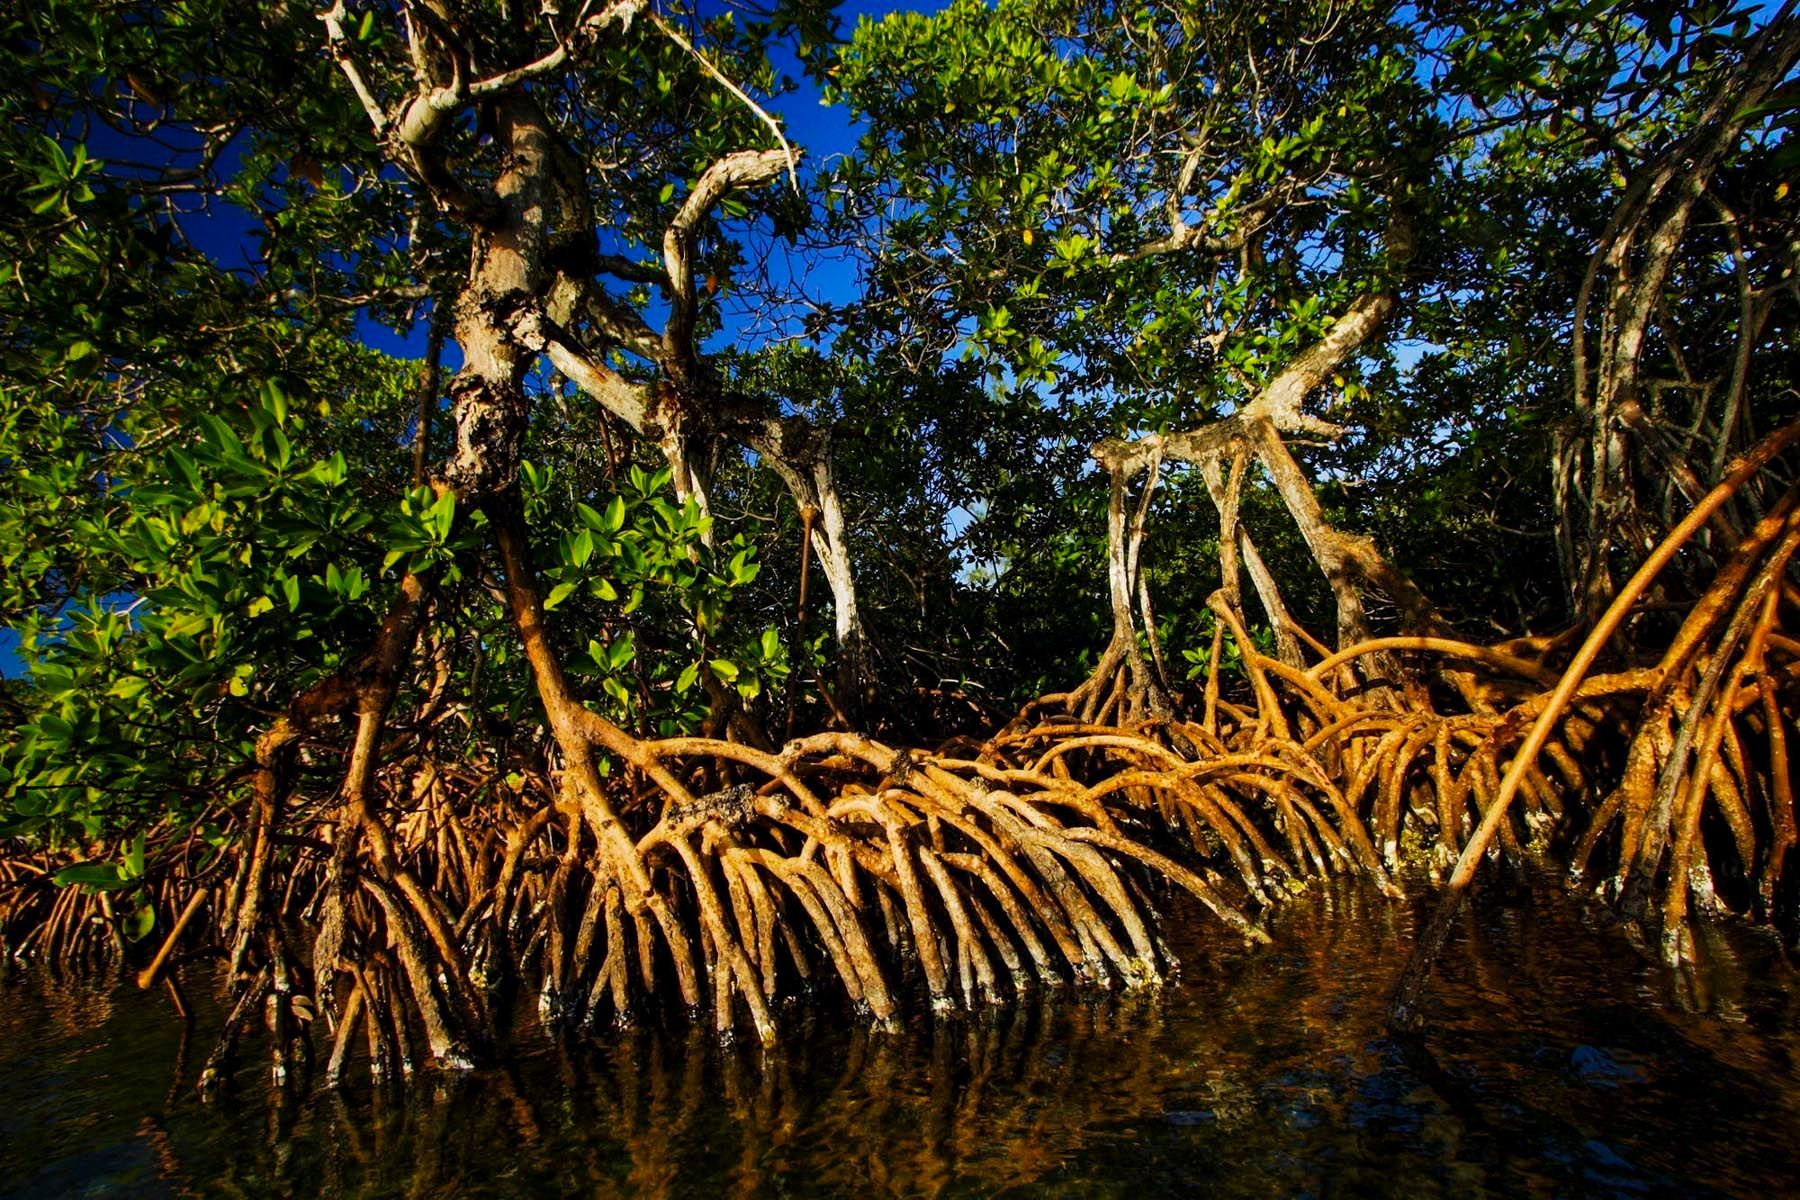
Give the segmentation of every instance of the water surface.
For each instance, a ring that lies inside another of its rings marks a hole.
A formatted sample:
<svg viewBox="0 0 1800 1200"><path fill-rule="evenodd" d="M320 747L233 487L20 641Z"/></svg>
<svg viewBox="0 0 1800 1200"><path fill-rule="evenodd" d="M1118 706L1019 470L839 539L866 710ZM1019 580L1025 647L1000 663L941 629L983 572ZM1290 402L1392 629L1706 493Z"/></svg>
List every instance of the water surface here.
<svg viewBox="0 0 1800 1200"><path fill-rule="evenodd" d="M1422 911L1348 884L1313 890L1273 920L1274 947L1208 949L1218 926L1177 913L1170 937L1189 965L1181 980L1152 994L1105 998L1067 993L880 1036L826 1013L789 1012L781 1048L722 1047L703 1033L636 1032L573 1047L526 1035L507 1066L381 1095L365 1082L283 1103L251 1057L227 1098L201 1105L191 1087L219 1019L206 976L188 977L197 1020L187 1043L166 999L98 981L57 981L29 974L0 985L0 1196L846 1196L989 1195L1160 1196L1785 1195L1800 1189L1800 981L1773 937L1730 928L1705 933L1705 968L1681 977L1638 955L1603 917L1550 888L1511 903L1487 899L1464 921L1436 978L1424 1037L1397 1041L1383 1028L1384 1005Z"/></svg>

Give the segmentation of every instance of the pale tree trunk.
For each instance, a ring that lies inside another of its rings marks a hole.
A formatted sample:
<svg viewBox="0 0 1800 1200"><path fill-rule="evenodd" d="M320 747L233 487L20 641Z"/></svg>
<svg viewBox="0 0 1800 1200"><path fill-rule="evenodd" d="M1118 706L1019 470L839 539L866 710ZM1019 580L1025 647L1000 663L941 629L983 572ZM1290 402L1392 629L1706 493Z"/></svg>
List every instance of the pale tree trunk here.
<svg viewBox="0 0 1800 1200"><path fill-rule="evenodd" d="M679 502L684 505L691 500L702 517L711 517L710 498L713 459L716 444L711 437L696 436L679 413L665 412L661 435L657 441L670 473L671 485ZM709 520L702 535L702 542L709 547L713 545L714 539Z"/></svg>
<svg viewBox="0 0 1800 1200"><path fill-rule="evenodd" d="M1336 530L1325 516L1311 482L1287 448L1271 415L1254 403L1230 417L1190 433L1146 438L1132 444L1110 439L1094 447L1094 457L1116 477L1129 478L1157 456L1217 469L1222 457L1246 453L1264 466L1330 587L1337 605L1337 639L1341 649L1371 636L1360 589L1366 584L1382 591L1397 605L1407 626L1439 633L1446 627L1433 606L1417 587L1390 563L1370 539ZM1252 573L1267 609L1286 612L1271 578L1258 557ZM1231 524L1236 528L1236 509L1231 510ZM1227 582L1235 591L1236 579Z"/></svg>
<svg viewBox="0 0 1800 1200"><path fill-rule="evenodd" d="M474 227L470 279L457 303L455 334L464 359L450 386L455 422L455 447L445 469L446 481L467 499L482 500L511 488L516 482L521 440L527 417L523 378L537 356L515 336L508 317L522 318L534 309L543 284L548 217L545 178L551 154L551 136L543 117L528 100L511 96L496 105L510 151L511 164L496 183L496 196L503 213L499 223Z"/></svg>
<svg viewBox="0 0 1800 1200"><path fill-rule="evenodd" d="M1241 454L1234 462L1233 486L1228 490L1217 459L1200 463L1200 469L1210 495L1221 516L1221 552L1222 574L1229 576L1226 583L1231 600L1241 613L1237 572L1225 564L1226 545L1230 545L1249 575L1265 614L1274 630L1278 656L1283 663L1297 667L1304 665L1303 652L1295 632L1296 624L1287 607L1276 580L1259 553L1249 533L1241 525L1239 509L1241 478L1237 464L1243 461ZM1227 526L1235 530L1235 539L1226 535Z"/></svg>
<svg viewBox="0 0 1800 1200"><path fill-rule="evenodd" d="M1112 477L1116 496L1124 481L1166 459L1198 465L1206 476L1221 513L1221 552L1227 603L1241 621L1237 553L1241 546L1235 489L1218 481L1222 460L1262 463L1332 591L1337 609L1337 641L1340 648L1369 639L1371 632L1362 596L1364 585L1382 591L1397 605L1407 626L1442 633L1445 624L1421 591L1390 563L1370 539L1336 530L1328 521L1312 484L1282 439L1285 432L1336 438L1344 431L1303 411L1303 400L1374 335L1398 301L1390 290L1375 290L1355 300L1319 340L1302 350L1260 393L1232 415L1196 430L1129 441L1106 439L1091 452ZM1301 653L1278 589L1260 557L1247 552L1254 582L1279 632L1291 635L1279 651L1284 659L1297 660ZM1402 260L1410 254L1414 237L1404 217L1391 217L1387 237L1389 253ZM1391 675L1395 667L1388 655L1369 655L1361 664L1379 675ZM1119 647L1117 579L1113 580L1115 624L1113 647ZM1120 566L1115 560L1108 569L1116 575ZM1233 466L1240 485L1242 467Z"/></svg>
<svg viewBox="0 0 1800 1200"><path fill-rule="evenodd" d="M865 685L868 669L866 636L857 605L852 559L845 516L828 459L821 459L812 465L813 484L819 507L819 517L812 534L813 550L833 596L835 636L841 660L840 681L851 680L859 687Z"/></svg>
<svg viewBox="0 0 1800 1200"><path fill-rule="evenodd" d="M1360 572L1350 540L1333 528L1325 517L1313 487L1273 426L1265 425L1259 431L1257 451L1304 540L1326 578L1337 606L1337 642L1339 649L1369 639L1371 634L1358 586Z"/></svg>
<svg viewBox="0 0 1800 1200"><path fill-rule="evenodd" d="M853 560L847 524L832 465L829 434L798 420L767 419L745 441L783 481L801 512L814 514L802 526L810 535L810 547L830 590L833 604L839 704L848 711L861 709L873 698L867 695L872 674L867 638L858 608Z"/></svg>
<svg viewBox="0 0 1800 1200"><path fill-rule="evenodd" d="M1148 513L1160 475L1160 456L1153 451L1147 463L1115 466L1102 460L1110 472L1107 533L1108 595L1113 630L1098 663L1085 681L1063 698L1072 712L1085 722L1128 724L1171 711L1160 647L1156 637L1148 584L1142 570L1142 545L1147 527ZM1145 486L1133 505L1130 494L1130 481L1141 469L1146 475ZM1138 638L1140 623L1150 644L1156 671L1146 662Z"/></svg>
<svg viewBox="0 0 1800 1200"><path fill-rule="evenodd" d="M705 428L719 431L701 437L694 426L699 417L672 387L628 382L541 324L531 332L554 366L638 434L655 440L670 468L673 488L683 502L692 497L702 512L710 514L711 463L717 449L727 437L747 447L780 476L799 507L814 512L810 542L832 594L836 627L837 677L845 705L858 706L865 701L871 672L868 641L858 609L854 567L847 524L832 465L829 434L800 419L721 413Z"/></svg>
<svg viewBox="0 0 1800 1200"><path fill-rule="evenodd" d="M1108 512L1108 592L1114 627L1109 645L1094 675L1095 688L1083 716L1091 720L1099 718L1107 707L1117 702L1120 723L1168 711L1167 698L1149 670L1139 643L1133 605L1134 596L1143 596L1142 608L1148 613L1148 589L1141 576L1141 554L1149 510L1160 475L1160 456L1153 455L1145 473L1145 483L1135 506L1130 503L1129 478L1119 471L1112 474ZM1114 669L1123 663L1122 692L1113 681ZM1150 618L1145 615L1146 632Z"/></svg>

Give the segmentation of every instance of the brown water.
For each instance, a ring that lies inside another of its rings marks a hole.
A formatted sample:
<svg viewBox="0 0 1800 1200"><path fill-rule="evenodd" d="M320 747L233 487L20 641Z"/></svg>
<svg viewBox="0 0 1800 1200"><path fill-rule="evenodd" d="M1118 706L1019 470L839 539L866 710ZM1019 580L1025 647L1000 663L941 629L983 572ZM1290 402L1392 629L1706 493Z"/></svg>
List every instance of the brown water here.
<svg viewBox="0 0 1800 1200"><path fill-rule="evenodd" d="M207 1106L194 1099L191 1080L219 1017L203 1010L188 1048L164 998L27 977L0 986L0 1195L713 1196L1053 1195L1148 1197L1167 1195L1788 1195L1800 1193L1800 976L1771 937L1727 928L1702 937L1708 967L1683 978L1641 958L1600 918L1548 887L1529 900L1481 903L1453 940L1431 996L1432 1027L1420 1041L1396 1041L1383 1030L1382 1013L1420 912L1348 886L1317 891L1282 911L1273 948L1208 954L1191 942L1217 927L1181 919L1171 933L1190 964L1184 980L1153 995L1104 998L1067 995L879 1036L824 1015L788 1014L789 1036L777 1052L721 1047L703 1035L637 1033L574 1050L526 1037L508 1069L422 1083L383 1098L364 1085L280 1104L250 1063L232 1096Z"/></svg>

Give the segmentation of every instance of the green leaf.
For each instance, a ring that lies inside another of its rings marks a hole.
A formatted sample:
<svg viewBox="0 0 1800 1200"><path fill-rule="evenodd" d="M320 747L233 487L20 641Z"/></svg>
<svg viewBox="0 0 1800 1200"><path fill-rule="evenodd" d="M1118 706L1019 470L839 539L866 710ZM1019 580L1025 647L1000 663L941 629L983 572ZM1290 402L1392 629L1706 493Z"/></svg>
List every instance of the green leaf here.
<svg viewBox="0 0 1800 1200"><path fill-rule="evenodd" d="M420 520L435 542L442 543L448 539L454 522L455 512L455 493L447 490L426 511Z"/></svg>
<svg viewBox="0 0 1800 1200"><path fill-rule="evenodd" d="M630 662L636 653L634 637L629 631L611 645L607 657L607 666L613 670L620 670Z"/></svg>
<svg viewBox="0 0 1800 1200"><path fill-rule="evenodd" d="M85 862L66 867L56 873L52 880L58 887L77 886L100 891L114 891L130 886L129 881L122 879L117 864L97 862Z"/></svg>
<svg viewBox="0 0 1800 1200"><path fill-rule="evenodd" d="M132 700L143 694L149 688L149 681L141 676L124 676L114 681L108 689L107 694L121 699Z"/></svg>
<svg viewBox="0 0 1800 1200"><path fill-rule="evenodd" d="M713 673L723 682L730 682L736 679L740 673L737 665L729 660L723 659L712 659L708 664Z"/></svg>
<svg viewBox="0 0 1800 1200"><path fill-rule="evenodd" d="M274 379L265 382L263 392L264 405L274 418L278 426L286 423L288 412L288 400L285 392Z"/></svg>
<svg viewBox="0 0 1800 1200"><path fill-rule="evenodd" d="M570 581L554 584L543 605L545 611L552 610L577 588L577 583Z"/></svg>
<svg viewBox="0 0 1800 1200"><path fill-rule="evenodd" d="M172 449L167 457L169 462L195 492L200 492L203 488L202 478L198 466L192 457L180 449Z"/></svg>

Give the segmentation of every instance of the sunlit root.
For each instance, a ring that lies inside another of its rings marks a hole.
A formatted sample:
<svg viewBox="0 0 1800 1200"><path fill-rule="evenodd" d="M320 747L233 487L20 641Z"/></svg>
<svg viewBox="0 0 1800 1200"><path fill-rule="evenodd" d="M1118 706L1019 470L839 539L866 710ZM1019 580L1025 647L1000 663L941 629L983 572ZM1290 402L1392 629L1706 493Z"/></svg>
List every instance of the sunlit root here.
<svg viewBox="0 0 1800 1200"><path fill-rule="evenodd" d="M717 1031L773 1038L781 1003L809 993L840 1002L880 1027L897 1024L913 1002L937 1010L999 1001L1041 986L1151 986L1179 968L1161 941L1152 898L1169 886L1188 890L1238 938L1267 940L1235 889L1142 841L1143 817L1123 787L1078 787L1048 769L1000 771L990 764L894 749L852 734L801 738L777 755L706 738L637 743L637 779L659 776L678 790L622 798L617 830L597 829L563 789L456 788L437 764L412 762L382 769L375 781L383 802L365 808L354 850L339 871L331 866L348 827L344 810L286 804L287 823L267 840L266 892L246 932L244 883L253 867L241 864L228 884L169 898L166 934L136 951L149 978L168 970L177 943L242 950L243 972L230 987L233 1012L204 1073L208 1087L228 1079L239 1047L262 1038L277 1080L299 1079L313 1056L300 1047L315 1035L328 1080L342 1082L361 1058L377 1080L478 1061L489 1049L506 993L534 990L542 1018L559 1028L606 1028L677 1010L708 1014ZM70 914L97 900L76 889L12 889L9 904L50 904L31 939L61 938ZM678 781L713 774L728 761L746 782L696 796ZM1228 836L1276 859L1252 821ZM1195 801L1218 822L1218 802Z"/></svg>
<svg viewBox="0 0 1800 1200"><path fill-rule="evenodd" d="M1420 936L1399 984L1390 1015L1397 1028L1412 1028L1420 1021L1420 998L1482 857L1511 818L1510 809L1557 733L1591 728L1579 704L1605 682L1642 695L1619 783L1598 805L1574 858L1579 871L1586 865L1606 822L1623 817L1617 880L1628 917L1647 912L1671 840L1677 849L1663 893L1663 953L1677 963L1687 959L1686 892L1692 889L1703 906L1714 901L1712 863L1699 860L1701 812L1710 792L1731 830L1742 869L1751 871L1755 840L1741 800L1755 777L1734 726L1740 685L1753 676L1760 696L1767 678L1771 693L1764 731L1776 767L1767 773L1771 828L1793 829L1794 812L1785 756L1787 718L1778 694L1792 682L1791 663L1775 678L1764 647L1785 652L1794 644L1778 627L1781 604L1791 592L1788 569L1795 547L1800 487L1792 487L1736 545L1688 614L1655 669L1625 671L1610 682L1587 674L1661 572L1745 485L1800 440L1800 422L1772 432L1739 460L1649 554L1596 621L1549 693L1518 714L1531 725L1483 818L1458 857L1444 896ZM1791 842L1777 831L1762 873L1772 894L1785 867ZM1738 782L1716 768L1719 743L1738 772ZM1699 768L1689 773L1690 752L1700 748Z"/></svg>
<svg viewBox="0 0 1800 1200"><path fill-rule="evenodd" d="M1777 892L1791 880L1796 814L1786 752L1794 718L1796 646L1782 630L1791 594L1782 585L1800 542L1800 491L1790 491L1748 535L1689 614L1652 674L1617 785L1596 809L1575 850L1575 870L1592 875L1600 858L1611 864L1601 885L1633 919L1659 921L1664 955L1676 963L1692 954L1686 920L1693 909L1711 913L1737 909L1766 921L1773 918Z"/></svg>
<svg viewBox="0 0 1800 1200"><path fill-rule="evenodd" d="M1800 681L1800 643L1786 631L1800 531L1800 491L1790 492L1739 542L1662 650L1587 673L1643 591L1637 580L1577 651L1567 636L1483 647L1440 636L1371 639L1340 650L1264 655L1220 592L1203 693L1145 702L1157 654L1110 653L1088 685L1034 704L983 743L964 739L933 753L839 732L800 738L775 751L708 738L637 739L587 709L564 683L521 557L507 562L515 614L555 739L555 754L491 759L441 754L430 737L387 730L390 706L433 707L398 687L412 632L403 622L352 683L307 694L259 745L258 772L223 818L223 848L194 848L182 830L150 830L142 849L96 844L75 855L17 852L0 862L0 934L10 957L66 962L105 956L130 963L142 987L168 983L197 956L225 959L230 1015L202 1078L226 1082L238 1047L257 1041L282 1084L305 1078L316 1060L334 1084L363 1068L377 1081L483 1060L521 999L556 1029L597 1029L684 1014L728 1035L773 1040L785 1005L806 996L891 1028L912 1012L986 1004L1061 985L1147 987L1174 972L1156 907L1183 890L1233 939L1264 941L1259 914L1314 878L1357 874L1392 895L1421 874L1464 888L1477 863L1556 849L1635 919L1656 925L1671 961L1687 959L1689 915L1733 911L1768 921L1792 893L1797 811L1787 763ZM71 862L115 860L129 851L150 865L128 892L56 885ZM1381 656L1407 665L1403 687L1376 689L1352 666Z"/></svg>

